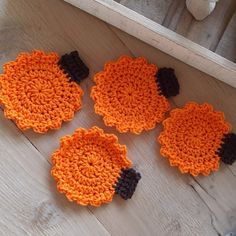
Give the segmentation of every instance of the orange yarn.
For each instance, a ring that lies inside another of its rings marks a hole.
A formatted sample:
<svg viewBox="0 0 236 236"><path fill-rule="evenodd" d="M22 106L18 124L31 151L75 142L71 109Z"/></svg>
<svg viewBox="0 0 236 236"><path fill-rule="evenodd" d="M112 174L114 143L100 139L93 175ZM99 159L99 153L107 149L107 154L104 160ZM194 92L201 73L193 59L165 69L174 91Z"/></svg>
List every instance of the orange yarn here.
<svg viewBox="0 0 236 236"><path fill-rule="evenodd" d="M79 204L84 205L89 205L98 206L103 203L107 203L111 201L115 192L114 185L118 179L122 168L126 168L131 166L131 162L126 157L127 152L126 147L119 144L116 136L111 134L105 134L102 130L97 127L86 130L81 128L76 130L72 136L66 136L61 139L60 147L52 156L53 167L51 173L57 182L57 188L59 192L64 193L70 201L75 201Z"/></svg>
<svg viewBox="0 0 236 236"><path fill-rule="evenodd" d="M183 109L175 109L170 113L170 117L163 122L164 130L160 135L158 139L161 145L161 149L160 151L161 155L168 158L171 166L178 166L178 167L182 173L190 172L194 177L201 173L206 176L209 175L210 171L217 171L219 167L219 162L220 158L217 153L217 151L220 147L222 143L222 140L225 134L229 133L231 127L229 123L225 122L224 117L224 113L213 111L213 107L206 103L201 105L194 103L187 103Z"/></svg>
<svg viewBox="0 0 236 236"><path fill-rule="evenodd" d="M56 53L52 53L46 54L42 51L33 51L31 54L27 53L20 53L15 61L4 64L4 73L0 77L0 103L5 106L4 114L6 118L15 120L18 127L23 130L30 128L39 133L43 133L50 129L59 129L61 125L62 121L70 121L73 117L75 112L81 108L81 97L84 93L79 86L74 82L70 82L68 77L58 65L59 57Z"/></svg>
<svg viewBox="0 0 236 236"><path fill-rule="evenodd" d="M157 123L161 122L164 118L164 113L169 110L169 104L167 99L162 95L160 95L160 89L155 81L155 76L158 69L154 64L148 64L145 58L137 58L133 59L127 56L123 56L115 62L109 62L105 64L104 70L96 74L94 78L96 85L92 89L91 96L95 102L95 112L98 114L103 116L104 121L107 126L115 126L119 132L125 132L129 131L138 134L145 130L153 129Z"/></svg>

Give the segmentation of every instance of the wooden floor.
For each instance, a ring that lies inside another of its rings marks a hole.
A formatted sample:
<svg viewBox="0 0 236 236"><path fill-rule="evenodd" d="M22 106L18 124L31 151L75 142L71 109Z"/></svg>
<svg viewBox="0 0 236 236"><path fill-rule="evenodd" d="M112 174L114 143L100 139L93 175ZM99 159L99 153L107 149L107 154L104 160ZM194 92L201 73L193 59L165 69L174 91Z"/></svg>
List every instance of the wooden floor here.
<svg viewBox="0 0 236 236"><path fill-rule="evenodd" d="M222 0L218 2L215 10L211 15L202 21L196 21L188 11L185 5L186 0L114 0L125 6L170 29L201 45L210 50L217 53L230 60L236 63L236 0Z"/></svg>
<svg viewBox="0 0 236 236"><path fill-rule="evenodd" d="M60 0L0 0L0 65L9 60L13 60L19 52L39 48L48 51L56 51L61 54L76 49L80 52L81 56L91 69L91 76L82 83L85 94L83 98L83 110L77 113L73 121L63 125L60 131L40 135L30 131L22 132L10 121L5 119L1 110L0 115L0 235L57 235L61 236L96 235L163 236L167 235L196 236L208 236L223 235L230 231L236 230L236 163L232 166L221 165L220 171L212 174L208 177L200 177L194 178L187 175L182 175L174 168L170 168L166 159L160 157L159 146L155 140L161 129L161 125L150 132L145 132L139 136L128 134L118 134L115 129L105 127L101 118L94 113L93 102L89 96L90 89L93 84L92 79L93 74L103 68L103 64L108 60L115 59L121 55L144 56L151 62L161 66L167 66L175 68L181 87L180 95L171 100L172 106L177 107L183 106L187 101L208 102L214 105L216 109L224 111L228 121L232 123L236 132L236 89L224 84L189 66L161 52ZM83 207L67 201L65 197L57 192L54 180L50 176L51 161L50 156L52 152L58 145L59 138L63 135L70 134L78 127L86 128L97 125L109 132L117 134L121 143L127 145L129 158L133 161L135 166L142 174L142 178L132 199L127 202L116 196L112 203L99 208L89 207Z"/></svg>

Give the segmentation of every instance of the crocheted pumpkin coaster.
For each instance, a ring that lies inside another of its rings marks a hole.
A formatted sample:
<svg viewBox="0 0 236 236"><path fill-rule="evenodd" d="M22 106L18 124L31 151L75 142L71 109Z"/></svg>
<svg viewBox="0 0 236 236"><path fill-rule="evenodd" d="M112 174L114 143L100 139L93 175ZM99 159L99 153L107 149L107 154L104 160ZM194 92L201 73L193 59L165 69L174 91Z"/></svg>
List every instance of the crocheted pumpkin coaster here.
<svg viewBox="0 0 236 236"><path fill-rule="evenodd" d="M77 83L89 75L89 70L79 57L78 52L75 51L69 54L64 55L60 58L56 53L51 53L47 54L42 51L36 51L36 50L31 53L20 53L15 61L8 62L3 66L4 70L3 74L0 75L0 103L5 106L4 114L6 118L14 120L19 128L24 130L32 127L35 132L42 133L48 131L48 129L59 129L61 125L62 121L70 121L73 117L75 112L81 108L81 96L83 95L83 91Z"/></svg>
<svg viewBox="0 0 236 236"><path fill-rule="evenodd" d="M188 172L194 176L196 176L201 173L206 176L209 175L210 171L217 171L220 163L220 159L227 164L232 164L236 158L236 134L230 133L231 125L225 121L224 114L223 112L218 112L214 111L212 106L206 103L201 105L194 103L187 103L183 109L175 109L170 113L170 117L163 121L164 131L162 131L158 139L161 145L161 155L168 158L171 166L177 166L183 174Z"/></svg>
<svg viewBox="0 0 236 236"><path fill-rule="evenodd" d="M125 132L129 131L138 134L145 130L149 130L155 127L155 125L164 119L164 115L169 109L168 97L177 95L179 92L179 85L173 69L167 68L158 69L156 65L148 63L145 58L132 58L127 56L123 56L114 62L109 62L105 64L104 70L96 74L94 78L96 84L92 89L91 96L95 103L95 112L103 117L104 121L107 126L115 126L119 132Z"/></svg>
<svg viewBox="0 0 236 236"><path fill-rule="evenodd" d="M55 151L52 157L52 161L53 165L51 173L57 182L57 188L60 193L65 193L67 198L71 201L75 201L79 204L84 205L89 205L98 206L103 203L107 203L111 201L115 193L120 195L125 200L132 197L137 184L141 177L135 170L131 168L131 161L127 159L126 155L127 155L126 147L119 144L116 136L111 134L105 134L102 130L97 127L92 128L88 130L78 128L72 136L66 136L61 139L59 149Z"/></svg>

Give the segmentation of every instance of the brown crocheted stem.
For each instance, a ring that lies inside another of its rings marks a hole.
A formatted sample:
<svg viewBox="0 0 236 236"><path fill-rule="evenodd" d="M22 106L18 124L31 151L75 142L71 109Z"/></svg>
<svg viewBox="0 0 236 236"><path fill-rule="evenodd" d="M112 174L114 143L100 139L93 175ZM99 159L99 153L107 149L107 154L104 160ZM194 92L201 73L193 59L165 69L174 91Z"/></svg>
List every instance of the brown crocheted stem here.
<svg viewBox="0 0 236 236"><path fill-rule="evenodd" d="M115 193L120 195L122 198L126 200L131 198L135 190L139 180L141 179L141 175L133 169L131 168L127 168L129 169L122 169L120 176L115 186Z"/></svg>
<svg viewBox="0 0 236 236"><path fill-rule="evenodd" d="M168 98L172 96L175 96L179 94L179 84L177 78L175 74L174 69L170 68L160 68L157 73L156 76L156 82L158 83L160 90L161 94Z"/></svg>
<svg viewBox="0 0 236 236"><path fill-rule="evenodd" d="M60 68L64 70L68 75L71 79L71 80L76 82L79 83L85 78L88 77L89 73L89 69L84 63L79 56L78 52L77 51L73 51L72 53L66 54L62 56L61 57L58 63L60 66Z"/></svg>
<svg viewBox="0 0 236 236"><path fill-rule="evenodd" d="M230 133L226 135L225 136L223 139L223 143L217 153L218 153L219 157L220 156L222 161L226 164L232 165L236 159L236 135L234 133Z"/></svg>

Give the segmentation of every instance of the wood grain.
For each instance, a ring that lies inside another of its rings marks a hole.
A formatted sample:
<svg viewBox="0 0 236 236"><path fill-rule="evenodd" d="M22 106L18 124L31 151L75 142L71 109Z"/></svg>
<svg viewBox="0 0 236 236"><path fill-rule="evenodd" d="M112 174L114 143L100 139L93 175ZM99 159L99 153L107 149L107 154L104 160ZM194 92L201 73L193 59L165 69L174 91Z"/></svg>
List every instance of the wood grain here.
<svg viewBox="0 0 236 236"><path fill-rule="evenodd" d="M167 65L174 68L178 68L178 77L181 83L181 95L172 100L175 106L182 107L187 101L196 101L201 103L208 102L212 104L218 110L224 111L227 119L233 125L235 133L236 121L235 112L236 106L233 101L236 99L236 90L190 67L184 65L178 61L171 59L165 55L160 56L159 54L150 47L144 50L144 45L139 41L135 41L124 33L117 30L119 37L128 48L137 56L141 55L146 56L152 61L158 63L161 67ZM207 178L202 177L194 178L195 179L189 178L189 183L205 203L209 209L213 213L211 216L213 225L220 233L225 232L230 228L236 229L236 205L233 199L236 197L235 184L236 163L231 168L222 164L221 169L219 172L213 174Z"/></svg>
<svg viewBox="0 0 236 236"><path fill-rule="evenodd" d="M0 172L0 235L91 235L110 235L97 219L88 209L78 206L74 206L67 201L55 191L55 184L50 175L50 164L20 132L16 128L10 121L4 119L2 110L0 113L0 158L0 163L1 167Z"/></svg>
<svg viewBox="0 0 236 236"><path fill-rule="evenodd" d="M217 53L225 57L230 57L232 61L236 62L236 12L234 12L234 14L231 19L225 30L223 35L220 40L219 44L217 45L216 52Z"/></svg>
<svg viewBox="0 0 236 236"><path fill-rule="evenodd" d="M36 48L63 53L77 49L86 63L91 68L91 75L81 85L85 93L83 100L83 109L77 113L72 121L63 125L61 129L55 132L51 131L43 135L34 133L30 130L25 132L20 131L0 113L0 159L2 167L0 171L0 213L0 231L1 235L126 235L184 235L213 236L226 233L236 228L235 220L236 174L235 164L230 168L222 165L221 170L207 178L193 178L186 175L182 175L175 168L171 168L165 159L159 156L159 146L156 142L156 137L162 129L161 125L150 132L145 132L138 136L130 134L118 134L114 128L105 127L101 118L94 113L93 102L89 96L90 90L93 84L92 77L94 73L102 69L105 61L115 59L119 56L125 54L137 56L143 54L149 61L161 66L171 66L175 69L181 85L181 94L170 101L173 107L182 105L189 100L212 103L216 109L224 110L227 118L236 128L235 104L236 90L185 64L118 30L70 5L58 0L38 0L34 1L26 0L9 0L1 2L0 19L1 24L0 30L6 34L0 34L0 50L1 64L9 60L14 60L16 54L23 50L29 50ZM87 207L81 207L67 201L63 195L57 193L55 183L50 176L50 155L58 146L59 139L62 135L70 134L78 127L88 128L95 125L119 136L120 143L128 145L128 156L143 176L132 199L127 202L116 196L112 203L99 208Z"/></svg>
<svg viewBox="0 0 236 236"><path fill-rule="evenodd" d="M185 4L185 0L173 0L169 1L161 0L156 0L152 1L146 0L120 0L119 3L123 5L172 30L200 45L212 51L216 51L217 54L221 55L230 60L235 62L235 54L231 52L234 51L235 43L231 38L233 34L229 32L236 28L234 23L228 30L229 33L224 33L236 9L236 1L232 0L226 0L218 2L215 9L212 14L202 21L196 21L191 14L187 9ZM227 47L232 50L216 50L217 47L223 35L224 34L224 39L222 39L224 42L227 41Z"/></svg>
<svg viewBox="0 0 236 236"><path fill-rule="evenodd" d="M163 1L157 0L120 0L119 3L145 16L150 19L151 19L160 24L162 23L168 11L170 4L174 1L172 0L167 0Z"/></svg>
<svg viewBox="0 0 236 236"><path fill-rule="evenodd" d="M139 14L116 2L108 0L87 0L86 2L82 0L64 0L75 6L95 16L96 16L114 26L119 28L153 46L174 57L218 79L227 83L236 88L236 82L235 78L236 72L236 64L218 55L170 30L151 20Z"/></svg>
<svg viewBox="0 0 236 236"><path fill-rule="evenodd" d="M236 8L236 1L232 0L226 0L222 1L219 1L215 9L210 16L209 16L204 20L199 22L193 19L192 15L187 11L186 6L184 9L178 22L176 22L177 26L175 31L178 33L199 44L206 48L210 49L211 51L215 51L220 39L232 16L232 15Z"/></svg>

